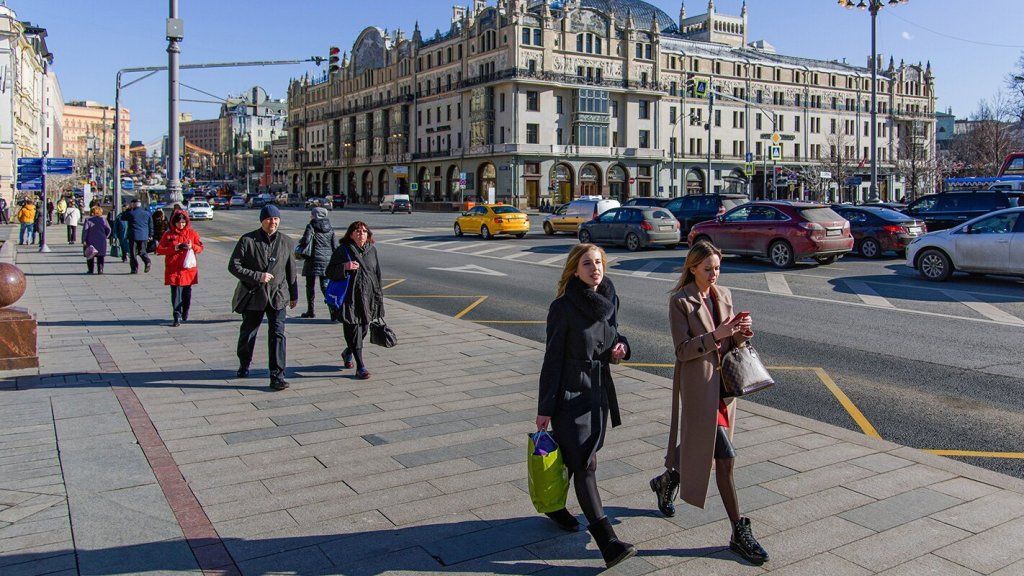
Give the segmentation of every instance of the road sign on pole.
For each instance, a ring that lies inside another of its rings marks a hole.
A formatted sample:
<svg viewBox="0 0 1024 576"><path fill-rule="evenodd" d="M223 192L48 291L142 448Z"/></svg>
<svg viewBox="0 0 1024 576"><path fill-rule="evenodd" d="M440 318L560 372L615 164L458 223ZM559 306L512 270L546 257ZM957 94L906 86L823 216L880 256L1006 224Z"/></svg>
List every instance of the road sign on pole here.
<svg viewBox="0 0 1024 576"><path fill-rule="evenodd" d="M774 132L771 136L771 140L774 144L778 144L781 140L781 136L778 132Z"/></svg>
<svg viewBox="0 0 1024 576"><path fill-rule="evenodd" d="M71 174L73 166L73 159L69 158L52 157L47 157L45 160L46 172L49 174Z"/></svg>
<svg viewBox="0 0 1024 576"><path fill-rule="evenodd" d="M753 175L755 171L754 166L752 162L746 162L744 168L744 174L749 177Z"/></svg>
<svg viewBox="0 0 1024 576"><path fill-rule="evenodd" d="M772 146L768 148L770 153L769 155L770 159L774 161L781 160L782 158L782 150L781 146Z"/></svg>
<svg viewBox="0 0 1024 576"><path fill-rule="evenodd" d="M754 161L753 157L753 153L749 152L748 151L745 155L745 162L749 164L753 162Z"/></svg>

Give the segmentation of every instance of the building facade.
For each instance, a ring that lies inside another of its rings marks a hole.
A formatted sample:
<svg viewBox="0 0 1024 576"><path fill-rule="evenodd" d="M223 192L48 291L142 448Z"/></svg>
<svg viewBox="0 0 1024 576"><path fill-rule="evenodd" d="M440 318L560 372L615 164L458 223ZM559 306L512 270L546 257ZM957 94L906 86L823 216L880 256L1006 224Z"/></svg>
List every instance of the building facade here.
<svg viewBox="0 0 1024 576"><path fill-rule="evenodd" d="M221 152L220 147L221 140L220 133L220 119L198 120L190 120L179 123L180 135L185 141L212 153L216 154Z"/></svg>
<svg viewBox="0 0 1024 576"><path fill-rule="evenodd" d="M585 194L624 199L633 196L668 196L709 191L743 191L755 197L821 197L864 198L870 185L870 67L777 54L767 41L748 42L746 5L739 17L717 14L712 0L706 13L689 18L681 7L678 21L642 0L498 0L496 6L477 0L468 8L454 7L449 31L426 38L417 26L410 36L370 26L361 33L336 72L291 81L289 91L290 190L306 196L346 192L351 198L378 198L390 192L409 192L419 201L456 202L476 196L535 206L546 200L556 204ZM908 194L897 160L905 149L935 157L934 79L929 65L888 64L875 57L867 66L878 66L878 132L879 190L884 200ZM713 104L686 89L688 81L706 80L718 95ZM767 157L775 134L782 156L774 165Z"/></svg>
<svg viewBox="0 0 1024 576"><path fill-rule="evenodd" d="M76 169L80 174L88 175L90 167L94 169L95 178L102 186L104 178L113 178L114 174L109 170L114 161L114 107L92 101L71 101L64 104L63 131L65 155L73 159ZM130 111L122 107L120 117L120 130L121 158L130 158Z"/></svg>
<svg viewBox="0 0 1024 576"><path fill-rule="evenodd" d="M252 87L246 94L230 98L222 105L218 121L220 125L218 150L222 157L221 165L224 169L224 175L228 177L249 177L253 171L262 171L264 147L283 133L287 114L287 103L282 99L272 99L262 87Z"/></svg>

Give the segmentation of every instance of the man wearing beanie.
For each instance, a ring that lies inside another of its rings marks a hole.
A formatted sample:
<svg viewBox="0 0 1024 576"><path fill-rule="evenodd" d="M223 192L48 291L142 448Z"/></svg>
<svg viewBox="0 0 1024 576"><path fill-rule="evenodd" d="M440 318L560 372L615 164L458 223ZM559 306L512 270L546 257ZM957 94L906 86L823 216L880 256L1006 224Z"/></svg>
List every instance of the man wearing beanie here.
<svg viewBox="0 0 1024 576"><path fill-rule="evenodd" d="M260 212L260 228L245 234L239 239L229 260L229 272L239 279L232 301L232 309L243 316L236 353L239 359L238 378L248 377L260 323L265 315L268 322L268 345L270 388L281 391L289 386L285 378L286 350L285 326L286 306L294 309L298 301L298 285L293 241L278 229L280 222L280 211L276 205L268 204Z"/></svg>

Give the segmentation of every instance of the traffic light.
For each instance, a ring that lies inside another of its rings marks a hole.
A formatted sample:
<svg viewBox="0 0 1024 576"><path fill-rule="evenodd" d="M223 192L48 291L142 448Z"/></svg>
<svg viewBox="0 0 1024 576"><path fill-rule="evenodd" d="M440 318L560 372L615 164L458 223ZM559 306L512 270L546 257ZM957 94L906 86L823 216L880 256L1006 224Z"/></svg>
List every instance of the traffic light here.
<svg viewBox="0 0 1024 576"><path fill-rule="evenodd" d="M693 98L695 95L694 89L695 85L695 75L692 73L687 73L686 76L685 88L687 96Z"/></svg>
<svg viewBox="0 0 1024 576"><path fill-rule="evenodd" d="M339 72L340 68L340 56L339 58L340 50L338 47L330 47L329 52L329 73L332 74Z"/></svg>
<svg viewBox="0 0 1024 576"><path fill-rule="evenodd" d="M706 97L708 92L710 89L710 80L706 78L697 79L693 73L687 73L686 85L686 92L688 97L702 99Z"/></svg>

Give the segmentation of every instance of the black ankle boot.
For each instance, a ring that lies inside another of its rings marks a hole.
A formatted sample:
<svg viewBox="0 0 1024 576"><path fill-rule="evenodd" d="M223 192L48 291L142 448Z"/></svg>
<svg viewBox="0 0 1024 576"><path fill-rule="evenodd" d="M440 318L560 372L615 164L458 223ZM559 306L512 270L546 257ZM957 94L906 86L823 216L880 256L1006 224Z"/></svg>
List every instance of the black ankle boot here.
<svg viewBox="0 0 1024 576"><path fill-rule="evenodd" d="M567 509L564 508L555 512L545 513L549 518L557 524L559 528L568 532L577 532L581 526L575 516L568 512Z"/></svg>
<svg viewBox="0 0 1024 576"><path fill-rule="evenodd" d="M666 470L666 472L650 481L650 486L657 498L657 505L662 514L668 517L674 516L675 512L674 502L680 483L679 473L675 470Z"/></svg>
<svg viewBox="0 0 1024 576"><path fill-rule="evenodd" d="M599 520L589 525L588 530L592 535L597 543L607 567L610 568L635 555L637 551L635 547L631 544L619 541L607 517L604 517Z"/></svg>
<svg viewBox="0 0 1024 576"><path fill-rule="evenodd" d="M753 536L751 528L751 523L749 518L742 518L735 523L732 537L730 541L730 549L738 554L751 563L757 565L763 564L769 560L768 554Z"/></svg>

